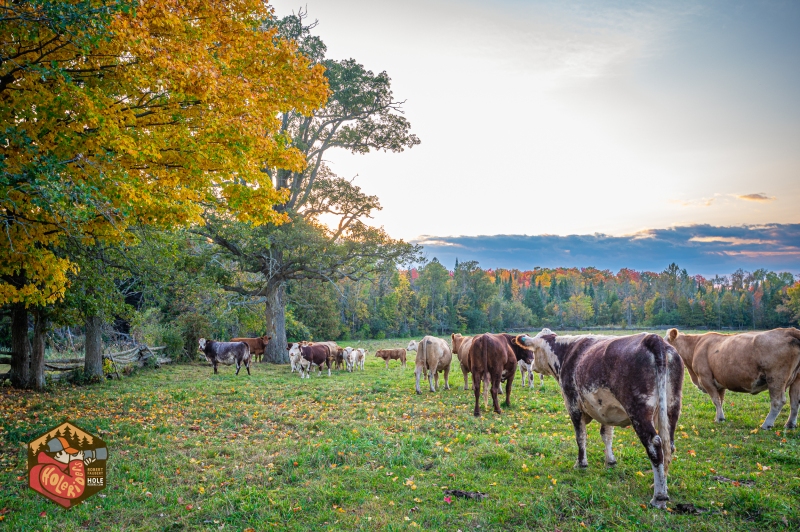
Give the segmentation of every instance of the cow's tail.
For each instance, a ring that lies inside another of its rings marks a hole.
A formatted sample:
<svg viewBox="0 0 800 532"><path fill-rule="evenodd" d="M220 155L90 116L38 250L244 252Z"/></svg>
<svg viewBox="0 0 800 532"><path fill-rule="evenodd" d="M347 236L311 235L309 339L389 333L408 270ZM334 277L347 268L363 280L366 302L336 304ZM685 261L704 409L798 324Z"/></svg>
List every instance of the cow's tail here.
<svg viewBox="0 0 800 532"><path fill-rule="evenodd" d="M664 345L664 341L657 335L649 335L645 341L648 348L654 356L656 373L657 407L656 426L661 442L662 452L664 463L664 470L666 474L672 458L672 453L671 430L669 422L669 375L668 352L665 352Z"/></svg>

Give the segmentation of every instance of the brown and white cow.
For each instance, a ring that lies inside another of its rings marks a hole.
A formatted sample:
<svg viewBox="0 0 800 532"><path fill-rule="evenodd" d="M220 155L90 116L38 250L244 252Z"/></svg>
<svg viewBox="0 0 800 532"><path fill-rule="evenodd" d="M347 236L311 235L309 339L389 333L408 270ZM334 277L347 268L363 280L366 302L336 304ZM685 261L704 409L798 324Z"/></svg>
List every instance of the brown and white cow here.
<svg viewBox="0 0 800 532"><path fill-rule="evenodd" d="M605 460L607 465L614 465L616 461L612 451L613 427L631 425L645 448L654 472L654 494L650 504L665 510L668 499L666 475L674 448L674 431L680 415L684 365L676 350L658 335L643 333L638 335L617 337L592 335L564 336L546 334L539 337L521 335L516 338L517 344L534 350L536 371L551 375L560 383L566 407L574 426L578 448L576 467L583 468L588 466L586 455L586 425L594 419L601 424L600 433L605 445Z"/></svg>
<svg viewBox="0 0 800 532"><path fill-rule="evenodd" d="M420 385L420 380L423 375L428 377L431 392L435 392L438 387L439 373L444 371L444 381L445 389L450 389L449 384L449 374L452 358L452 354L450 348L444 340L431 336L426 336L418 343L412 339L407 347L407 351L416 351L415 372L416 383L415 388L417 394L421 394Z"/></svg>
<svg viewBox="0 0 800 532"><path fill-rule="evenodd" d="M365 348L357 348L352 351L351 356L353 360L354 367L359 369L364 370L364 365L367 352Z"/></svg>
<svg viewBox="0 0 800 532"><path fill-rule="evenodd" d="M796 428L800 402L800 330L792 328L781 328L768 331L726 335L715 333L708 333L697 335L680 333L677 329L670 329L666 335L667 341L676 349L686 365L693 383L703 392L709 394L716 408L716 422L724 421L723 401L726 390L756 394L768 389L772 408L760 428L770 430L784 405L787 388L790 401L790 413L785 428Z"/></svg>
<svg viewBox="0 0 800 532"><path fill-rule="evenodd" d="M324 345L328 346L330 353L331 361L334 365L334 369L342 369L344 358L344 349L338 346L338 344L334 341L326 341L324 342L311 342L315 345Z"/></svg>
<svg viewBox="0 0 800 532"><path fill-rule="evenodd" d="M322 374L322 365L325 364L328 370L328 376L331 376L331 370L330 349L328 345L321 344L312 344L300 346L300 358L297 364L300 371L300 376L302 379L305 371L305 378L310 378L310 371L313 366L318 367L320 377Z"/></svg>
<svg viewBox="0 0 800 532"><path fill-rule="evenodd" d="M479 402L481 382L489 383L495 412L502 413L498 398L501 382L506 381L506 406L510 406L510 399L513 381L517 370L517 354L512 347L512 342L522 358L532 361L534 357L525 353L525 349L515 345L513 336L509 335L485 333L474 337L468 353L468 364L472 376L475 399L474 415L479 418L480 414Z"/></svg>
<svg viewBox="0 0 800 532"><path fill-rule="evenodd" d="M214 373L218 374L218 363L230 365L235 363L237 368L236 375L238 375L242 364L246 367L249 376L250 374L250 368L251 356L248 344L241 342L221 342L199 338L199 348L204 354L207 360L213 365Z"/></svg>
<svg viewBox="0 0 800 532"><path fill-rule="evenodd" d="M407 359L406 354L407 353L406 349L399 348L397 349L385 349L377 350L375 354L376 357L381 358L385 361L386 369L389 369L389 360L399 360L403 368L405 368Z"/></svg>
<svg viewBox="0 0 800 532"><path fill-rule="evenodd" d="M248 344L252 357L255 362L261 362L264 353L267 345L271 339L270 335L265 335L258 338L234 338L229 341L234 342L244 342Z"/></svg>

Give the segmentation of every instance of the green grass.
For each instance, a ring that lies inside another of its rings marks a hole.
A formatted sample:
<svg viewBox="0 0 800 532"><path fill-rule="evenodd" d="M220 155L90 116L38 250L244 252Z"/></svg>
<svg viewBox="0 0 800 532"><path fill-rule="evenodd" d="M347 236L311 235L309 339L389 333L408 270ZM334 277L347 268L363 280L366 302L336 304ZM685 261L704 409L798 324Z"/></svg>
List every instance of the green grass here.
<svg viewBox="0 0 800 532"><path fill-rule="evenodd" d="M0 530L215 530L329 530L512 530L655 529L739 530L800 528L800 440L797 431L755 431L768 411L768 397L729 393L726 399L726 424L713 424L714 408L710 401L685 378L684 407L676 437L677 454L669 475L670 508L685 502L710 511L701 515L682 515L645 508L652 495L650 465L631 428L616 430L617 467L605 469L598 424L589 425L588 470L573 470L577 450L556 381L546 378L544 390L514 387L512 406L499 416L488 410L479 420L472 416L472 391L464 391L460 370L454 365L449 390L414 394L413 358L404 372L394 360L386 372L382 361L368 355L365 372L339 372L302 381L285 366L258 364L249 377L224 366L216 377L207 365L168 366L81 389L63 385L43 395L0 387L0 510L7 509ZM66 419L102 436L110 447L108 489L68 512L28 489L23 444ZM451 505L444 501L443 487L488 493L484 502L453 498ZM408 339L342 343L370 348L406 346ZM712 475L756 482L752 488L717 482ZM788 404L777 421L786 422Z"/></svg>

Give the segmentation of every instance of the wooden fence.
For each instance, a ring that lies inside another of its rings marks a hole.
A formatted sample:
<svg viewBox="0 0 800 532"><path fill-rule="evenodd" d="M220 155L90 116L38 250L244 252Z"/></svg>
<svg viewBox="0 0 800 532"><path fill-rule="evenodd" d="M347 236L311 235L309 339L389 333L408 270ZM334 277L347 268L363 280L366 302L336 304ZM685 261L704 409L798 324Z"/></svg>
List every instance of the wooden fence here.
<svg viewBox="0 0 800 532"><path fill-rule="evenodd" d="M122 352L103 354L102 359L111 361L112 375L120 378L119 367L124 366L135 365L141 367L148 363L148 359L155 358L155 367L172 362L171 358L159 356L158 352L163 350L167 346L152 347L142 344ZM54 372L47 376L53 380L59 380L65 377L71 371L84 366L85 358L71 358L67 359L46 360L44 364L46 372ZM11 364L11 356L0 356L0 364ZM10 378L9 373L0 374L0 381ZM12 355L7 351L0 351L0 355Z"/></svg>

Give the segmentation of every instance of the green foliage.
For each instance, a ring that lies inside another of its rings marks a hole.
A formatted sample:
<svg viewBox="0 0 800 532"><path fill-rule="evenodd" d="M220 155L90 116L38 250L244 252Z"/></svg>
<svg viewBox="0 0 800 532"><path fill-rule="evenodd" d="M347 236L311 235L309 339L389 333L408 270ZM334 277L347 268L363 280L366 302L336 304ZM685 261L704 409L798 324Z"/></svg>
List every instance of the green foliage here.
<svg viewBox="0 0 800 532"><path fill-rule="evenodd" d="M287 309L285 316L286 318L286 337L289 342L295 342L303 340L313 340L314 338L309 329L301 322L297 319L291 309Z"/></svg>
<svg viewBox="0 0 800 532"><path fill-rule="evenodd" d="M103 380L101 376L87 374L82 367L78 367L69 372L66 378L67 382L78 386L82 386L99 383Z"/></svg>
<svg viewBox="0 0 800 532"><path fill-rule="evenodd" d="M163 344L167 348L163 351L167 356L176 359L182 359L186 358L184 346L184 338L181 330L178 326L172 325L163 327L161 336Z"/></svg>

